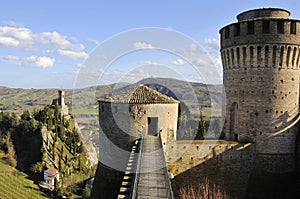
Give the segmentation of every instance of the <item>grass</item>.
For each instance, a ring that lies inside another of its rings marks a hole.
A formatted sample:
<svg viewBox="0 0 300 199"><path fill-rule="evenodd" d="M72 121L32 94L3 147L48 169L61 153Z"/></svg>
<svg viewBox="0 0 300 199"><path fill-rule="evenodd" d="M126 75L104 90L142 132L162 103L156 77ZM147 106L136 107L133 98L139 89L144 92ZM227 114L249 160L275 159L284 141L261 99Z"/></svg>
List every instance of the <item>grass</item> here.
<svg viewBox="0 0 300 199"><path fill-rule="evenodd" d="M34 184L34 182L28 179L28 176L24 173L19 171L14 168L9 166L4 159L4 154L0 152L0 198L12 199L17 198L39 198L43 199L44 198L48 198L44 193L40 191L38 185Z"/></svg>

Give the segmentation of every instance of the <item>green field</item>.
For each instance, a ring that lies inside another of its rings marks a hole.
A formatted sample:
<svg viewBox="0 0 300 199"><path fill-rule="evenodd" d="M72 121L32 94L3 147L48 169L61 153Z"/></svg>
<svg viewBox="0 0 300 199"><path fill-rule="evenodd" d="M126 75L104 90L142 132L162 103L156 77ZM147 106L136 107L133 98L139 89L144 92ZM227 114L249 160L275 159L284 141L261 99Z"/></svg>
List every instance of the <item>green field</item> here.
<svg viewBox="0 0 300 199"><path fill-rule="evenodd" d="M32 199L39 198L43 199L44 198L48 198L44 193L40 191L38 185L34 184L33 181L29 180L27 175L26 174L15 169L11 167L7 164L3 158L4 158L4 154L0 152L0 198L11 199L18 199L22 198L23 199L28 198Z"/></svg>

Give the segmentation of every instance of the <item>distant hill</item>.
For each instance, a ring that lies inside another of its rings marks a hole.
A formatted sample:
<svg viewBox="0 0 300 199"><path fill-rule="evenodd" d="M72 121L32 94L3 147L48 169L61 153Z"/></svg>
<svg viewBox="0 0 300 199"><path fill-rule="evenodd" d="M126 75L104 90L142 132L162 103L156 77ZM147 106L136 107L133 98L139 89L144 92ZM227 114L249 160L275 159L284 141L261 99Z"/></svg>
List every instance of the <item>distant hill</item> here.
<svg viewBox="0 0 300 199"><path fill-rule="evenodd" d="M20 114L25 110L33 111L35 109L41 109L47 105L51 104L52 100L57 98L57 91L60 89L31 89L13 88L1 87L0 85L0 110L5 110L14 112ZM97 90L102 93L108 93L115 87L115 83L111 85L107 85L96 87L91 87L79 89L65 89L66 93L65 100L67 105L71 108L72 98L78 97L82 98L82 103L88 104L92 106L96 104L96 102L88 98L90 96Z"/></svg>
<svg viewBox="0 0 300 199"><path fill-rule="evenodd" d="M149 78L140 81L135 84L144 84L164 94L180 100L191 100L196 96L200 105L203 106L220 106L222 98L222 85L207 85L202 83L188 82L174 79L164 78ZM53 99L57 98L57 89L31 89L13 88L1 87L0 85L0 110L12 111L21 114L25 110L33 111L35 109L39 109L51 103ZM66 96L65 99L67 105L69 105L69 109L72 109L72 99L80 98L77 102L81 102L86 112L82 111L82 113L90 114L86 107L93 108L98 104L95 100L112 92L117 92L133 85L133 84L120 83L120 84L103 85L90 87L79 89L65 89ZM76 104L77 107L80 107L80 104ZM94 98L90 99L92 95Z"/></svg>
<svg viewBox="0 0 300 199"><path fill-rule="evenodd" d="M135 84L122 83L89 87L78 89L65 89L65 101L78 123L84 142L91 140L96 144L96 148L98 148L98 134L99 128L98 124L97 99L101 98L114 92L118 92L134 85L143 84L148 86L162 93L185 102L191 109L191 114L198 114L199 108L203 111L204 114L210 117L211 106L217 109L221 110L222 94L222 85L208 85L201 83L191 82L187 82L175 79L165 78L148 78L140 81ZM14 88L0 87L0 110L16 112L17 114L21 114L25 110L31 111L41 109L45 106L51 104L52 100L53 99L57 98L57 89L28 89Z"/></svg>

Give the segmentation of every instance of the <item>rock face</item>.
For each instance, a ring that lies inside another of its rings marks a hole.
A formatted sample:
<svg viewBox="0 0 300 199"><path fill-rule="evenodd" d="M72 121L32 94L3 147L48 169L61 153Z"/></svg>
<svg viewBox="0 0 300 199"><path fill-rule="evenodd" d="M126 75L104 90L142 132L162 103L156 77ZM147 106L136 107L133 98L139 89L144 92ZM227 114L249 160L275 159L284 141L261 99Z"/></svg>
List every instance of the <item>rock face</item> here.
<svg viewBox="0 0 300 199"><path fill-rule="evenodd" d="M226 94L226 112L225 133L228 140L247 141L254 141L256 144L256 158L254 162L254 172L252 177L264 176L261 174L287 174L280 176L283 184L285 177L295 173L296 169L295 159L296 141L299 125L299 112L300 72L299 64L300 52L300 20L289 19L290 14L287 10L272 8L245 11L237 16L238 22L226 26L220 30L221 38L221 54L222 58L224 83ZM272 175L268 175L268 179L259 180L264 182L264 186L270 185L267 180L272 178ZM273 189L278 187L274 184Z"/></svg>

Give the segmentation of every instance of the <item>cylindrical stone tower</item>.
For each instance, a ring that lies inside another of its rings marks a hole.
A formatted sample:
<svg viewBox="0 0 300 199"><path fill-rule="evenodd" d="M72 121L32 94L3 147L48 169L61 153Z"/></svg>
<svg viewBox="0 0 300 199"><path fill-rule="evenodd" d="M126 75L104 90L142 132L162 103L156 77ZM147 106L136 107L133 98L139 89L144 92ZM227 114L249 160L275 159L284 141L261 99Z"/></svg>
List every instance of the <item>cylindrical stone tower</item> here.
<svg viewBox="0 0 300 199"><path fill-rule="evenodd" d="M294 173L296 169L295 166L295 152L296 138L298 130L299 108L299 80L300 70L299 66L300 48L300 20L289 19L290 12L286 10L275 8L264 8L247 11L242 13L237 16L238 22L225 26L220 30L221 40L221 53L223 68L223 80L226 93L225 135L228 140L247 141L254 141L256 145L256 159L254 167L259 170L274 173Z"/></svg>
<svg viewBox="0 0 300 199"><path fill-rule="evenodd" d="M178 107L179 101L165 95L143 85L138 85L118 92L99 100L99 117L100 131L99 162L91 197L96 199L100 198L111 199L117 198L120 189L127 165L131 149L136 139L150 135L157 136L160 134L164 148L169 140L173 140L176 138L178 111Z"/></svg>

